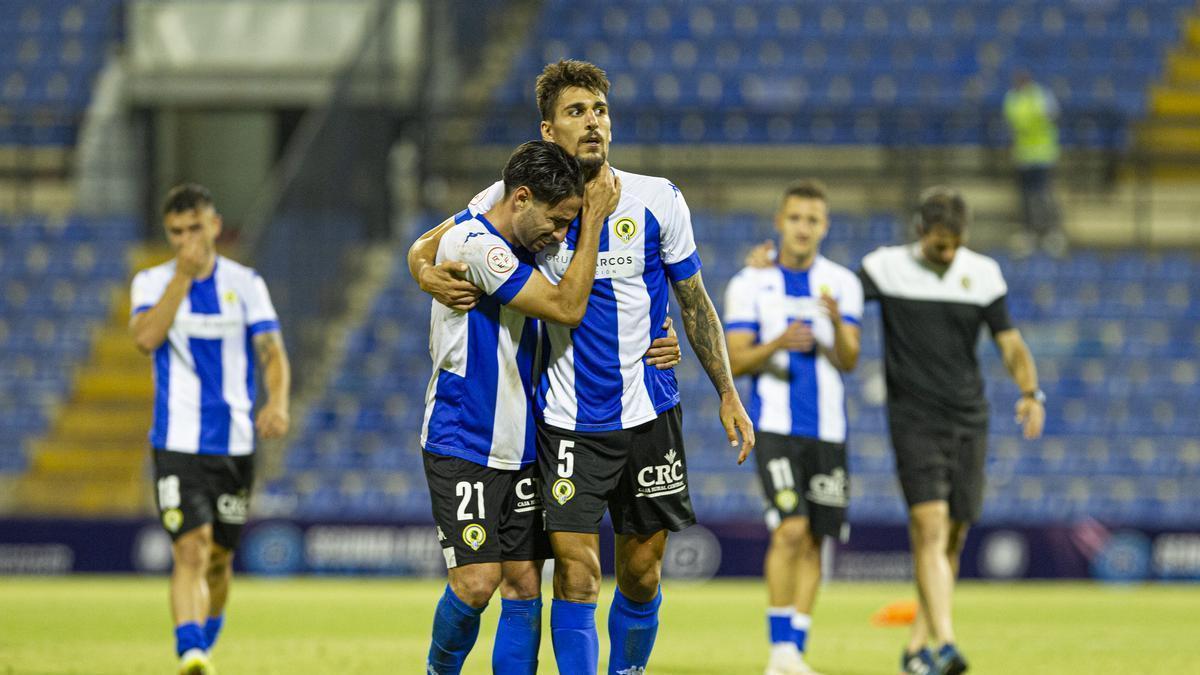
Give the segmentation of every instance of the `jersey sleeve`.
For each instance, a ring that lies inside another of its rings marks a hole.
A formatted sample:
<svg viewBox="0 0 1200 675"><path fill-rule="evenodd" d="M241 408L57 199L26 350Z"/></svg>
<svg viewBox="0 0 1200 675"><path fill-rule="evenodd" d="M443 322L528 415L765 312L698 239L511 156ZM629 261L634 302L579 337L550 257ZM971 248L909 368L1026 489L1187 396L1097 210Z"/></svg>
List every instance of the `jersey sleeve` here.
<svg viewBox="0 0 1200 675"><path fill-rule="evenodd" d="M857 275L860 285L864 302L867 301L878 301L882 297L878 287L870 275L865 266L859 268Z"/></svg>
<svg viewBox="0 0 1200 675"><path fill-rule="evenodd" d="M531 266L521 261L504 241L493 235L486 234L473 236L459 247L459 259L467 265L466 279L481 289L484 293L497 299L504 304L509 303L520 291L528 281L533 271Z"/></svg>
<svg viewBox="0 0 1200 675"><path fill-rule="evenodd" d="M469 203L467 209L473 216L478 214L485 213L502 200L504 193L504 185L502 181L498 181L476 195ZM456 222L463 222L456 218Z"/></svg>
<svg viewBox="0 0 1200 675"><path fill-rule="evenodd" d="M863 285L859 277L852 273L847 272L841 290L841 297L837 299L842 320L856 326L861 326L864 304L864 290Z"/></svg>
<svg viewBox="0 0 1200 675"><path fill-rule="evenodd" d="M1007 284L999 267L996 263L992 262L993 269L992 280L994 287L993 292L996 298L985 306L983 312L983 319L993 336L1014 327L1007 305Z"/></svg>
<svg viewBox="0 0 1200 675"><path fill-rule="evenodd" d="M164 289L154 285L150 270L144 270L137 273L134 277L131 284L131 316L135 316L152 308L161 298Z"/></svg>
<svg viewBox="0 0 1200 675"><path fill-rule="evenodd" d="M757 303L753 301L754 285L751 275L744 271L732 277L726 288L724 299L724 322L726 331L748 331L758 335L760 331L760 322L757 310Z"/></svg>
<svg viewBox="0 0 1200 675"><path fill-rule="evenodd" d="M261 333L280 331L280 326L277 314L270 297L264 278L254 273L244 294L247 327L251 336Z"/></svg>
<svg viewBox="0 0 1200 675"><path fill-rule="evenodd" d="M689 208L680 190L674 184L666 183L666 188L671 191L660 230L661 254L666 271L672 282L677 283L693 276L701 270L701 262L696 247Z"/></svg>

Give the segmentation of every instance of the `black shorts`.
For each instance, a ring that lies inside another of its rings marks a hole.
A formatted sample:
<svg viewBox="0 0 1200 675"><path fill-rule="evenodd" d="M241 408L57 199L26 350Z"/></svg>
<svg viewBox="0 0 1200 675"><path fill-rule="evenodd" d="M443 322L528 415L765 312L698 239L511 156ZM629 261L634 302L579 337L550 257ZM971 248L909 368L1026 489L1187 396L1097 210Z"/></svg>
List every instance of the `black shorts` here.
<svg viewBox="0 0 1200 675"><path fill-rule="evenodd" d="M985 489L985 465L987 449L987 430L963 428L938 431L928 429L893 427L891 434L900 484L908 506L931 501L948 501L950 517L954 521L972 523L980 519Z"/></svg>
<svg viewBox="0 0 1200 675"><path fill-rule="evenodd" d="M681 406L677 406L634 428L606 432L586 433L565 430L540 423L538 427L538 462L543 478L543 500L546 505L546 530L597 533L605 508L609 509L615 533L649 535L663 530L680 531L696 522L688 490L686 464L683 442Z"/></svg>
<svg viewBox="0 0 1200 675"><path fill-rule="evenodd" d="M545 560L553 556L544 526L536 463L519 470L496 469L458 458L423 451L423 459L438 536L448 569L471 564L510 561Z"/></svg>
<svg viewBox="0 0 1200 675"><path fill-rule="evenodd" d="M773 528L783 519L790 517L808 517L811 532L819 536L841 537L850 494L845 444L828 442L813 438L758 431L754 453L760 479L767 502L767 524Z"/></svg>
<svg viewBox="0 0 1200 675"><path fill-rule="evenodd" d="M155 496L161 523L173 540L202 525L211 524L215 543L229 550L236 550L248 513L250 493L253 485L255 469L253 455L238 456L202 455L156 449L152 452L155 472Z"/></svg>

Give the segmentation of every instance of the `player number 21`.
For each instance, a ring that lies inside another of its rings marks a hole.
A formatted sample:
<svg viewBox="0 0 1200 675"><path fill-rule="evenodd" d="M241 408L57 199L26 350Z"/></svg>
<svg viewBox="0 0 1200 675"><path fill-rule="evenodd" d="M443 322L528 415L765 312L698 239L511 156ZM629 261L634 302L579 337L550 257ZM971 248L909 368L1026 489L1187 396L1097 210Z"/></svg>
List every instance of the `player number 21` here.
<svg viewBox="0 0 1200 675"><path fill-rule="evenodd" d="M574 463L574 453L570 451L575 445L574 441L561 440L558 455L560 462L557 467L558 476L562 478L569 478L573 475Z"/></svg>
<svg viewBox="0 0 1200 675"><path fill-rule="evenodd" d="M461 498L457 513L457 519L462 520L485 519L485 508L483 482L478 482L472 483L464 481L456 484L456 495ZM474 517L468 510L470 506L470 502L473 495L477 498L478 513Z"/></svg>

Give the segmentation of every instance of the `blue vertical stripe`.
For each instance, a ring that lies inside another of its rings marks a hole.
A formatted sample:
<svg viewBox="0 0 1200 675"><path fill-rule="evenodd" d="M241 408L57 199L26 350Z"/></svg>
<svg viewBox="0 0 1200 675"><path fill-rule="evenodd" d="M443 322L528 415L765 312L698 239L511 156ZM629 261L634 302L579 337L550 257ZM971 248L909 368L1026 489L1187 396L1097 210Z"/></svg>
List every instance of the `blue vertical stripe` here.
<svg viewBox="0 0 1200 675"><path fill-rule="evenodd" d="M618 308L612 279L596 279L593 285L587 309L580 326L572 330L577 410L576 421L577 429L585 430L620 419L623 384L621 372L618 315ZM607 218L600 232L599 252L609 251L609 225Z"/></svg>
<svg viewBox="0 0 1200 675"><path fill-rule="evenodd" d="M200 383L200 421L199 454L227 454L229 450L229 442L231 410L223 395L222 339L213 339L189 338L189 346L194 360L196 373Z"/></svg>
<svg viewBox="0 0 1200 675"><path fill-rule="evenodd" d="M189 347L192 354L197 376L200 382L200 425L199 454L226 454L229 450L229 441L231 409L224 397L223 384L222 339L189 338ZM192 314L220 315L220 304L216 284L216 266L212 274L206 279L194 281L189 291L189 300Z"/></svg>
<svg viewBox="0 0 1200 675"><path fill-rule="evenodd" d="M485 464L491 452L498 379L497 355L501 305L495 298L483 295L475 309L468 313L467 340L465 377L443 370L439 371L435 394L434 408L430 418L427 444L446 451L457 450L467 454L463 459Z"/></svg>
<svg viewBox="0 0 1200 675"><path fill-rule="evenodd" d="M819 437L818 411L819 407L816 370L816 350L807 353L789 352L789 368L790 382L789 393L792 424L791 434L808 437ZM808 271L782 269L786 295L794 297L810 297L811 293Z"/></svg>
<svg viewBox="0 0 1200 675"><path fill-rule="evenodd" d="M165 340L155 352L154 357L155 395L155 403L152 427L150 437L150 443L154 448L167 449L166 444L169 421L170 360L170 342Z"/></svg>
<svg viewBox="0 0 1200 675"><path fill-rule="evenodd" d="M668 310L668 290L666 274L663 267L661 257L660 224L649 209L645 209L644 227L644 269L642 277L650 300L649 311L650 330L647 350L654 339L666 336L666 331L662 329ZM644 384L655 410L660 412L672 406L678 401L679 395L674 370L659 370L654 365L646 365L643 358Z"/></svg>
<svg viewBox="0 0 1200 675"><path fill-rule="evenodd" d="M762 399L759 390L759 382L760 376L756 374L752 376L751 385L751 395L747 413L756 429L760 428L761 424L762 408Z"/></svg>

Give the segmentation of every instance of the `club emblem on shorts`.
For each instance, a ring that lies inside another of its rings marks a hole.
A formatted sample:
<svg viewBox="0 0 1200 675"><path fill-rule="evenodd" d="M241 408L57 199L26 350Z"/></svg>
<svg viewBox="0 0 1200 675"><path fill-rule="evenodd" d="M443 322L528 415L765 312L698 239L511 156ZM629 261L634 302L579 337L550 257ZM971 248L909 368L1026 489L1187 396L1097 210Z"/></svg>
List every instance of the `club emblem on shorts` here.
<svg viewBox="0 0 1200 675"><path fill-rule="evenodd" d="M614 231L620 240L627 243L637 234L637 226L634 220L630 218L621 218L614 224Z"/></svg>
<svg viewBox="0 0 1200 675"><path fill-rule="evenodd" d="M566 478L559 478L552 486L552 494L557 502L561 505L563 505L574 497L576 493L576 489L572 481Z"/></svg>
<svg viewBox="0 0 1200 675"><path fill-rule="evenodd" d="M503 274L509 272L515 265L511 252L500 246L494 246L488 250L485 257L488 268L493 272L497 274Z"/></svg>
<svg viewBox="0 0 1200 675"><path fill-rule="evenodd" d="M470 524L464 528L462 535L463 541L475 551L478 551L481 546L485 543L487 537L485 529L480 524Z"/></svg>
<svg viewBox="0 0 1200 675"><path fill-rule="evenodd" d="M775 504L779 511L787 513L793 511L797 506L799 502L799 497L795 490L789 488L778 491L775 496Z"/></svg>
<svg viewBox="0 0 1200 675"><path fill-rule="evenodd" d="M168 531L173 533L178 531L181 527L183 523L184 517L181 510L177 508L172 508L163 512L162 517L162 521L163 525Z"/></svg>

